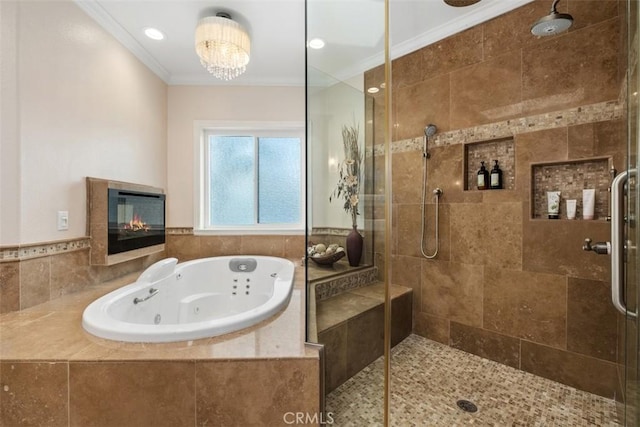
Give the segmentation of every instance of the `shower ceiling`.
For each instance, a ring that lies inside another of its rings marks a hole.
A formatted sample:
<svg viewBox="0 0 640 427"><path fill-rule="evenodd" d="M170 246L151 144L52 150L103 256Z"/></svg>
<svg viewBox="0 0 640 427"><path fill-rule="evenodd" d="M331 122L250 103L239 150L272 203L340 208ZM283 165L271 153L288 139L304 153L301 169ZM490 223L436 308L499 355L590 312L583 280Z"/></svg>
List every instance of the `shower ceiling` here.
<svg viewBox="0 0 640 427"><path fill-rule="evenodd" d="M229 0L207 1L175 0L75 0L78 5L110 32L168 84L304 85L304 0ZM313 18L308 30L309 38L318 37L324 39L327 45L324 49L312 52L314 65L320 72L341 80L354 76L383 62L383 48L382 26L384 11L382 0L308 0L309 15ZM452 7L439 0L391 0L391 40L393 57L400 56L528 3L533 0L484 0L467 7ZM252 43L252 55L246 73L231 82L223 82L211 77L200 64L194 49L194 32L199 17L211 11L227 11L250 32ZM143 30L149 27L157 28L167 36L164 41L154 41L144 36ZM379 25L381 29L379 37L369 37L372 25Z"/></svg>

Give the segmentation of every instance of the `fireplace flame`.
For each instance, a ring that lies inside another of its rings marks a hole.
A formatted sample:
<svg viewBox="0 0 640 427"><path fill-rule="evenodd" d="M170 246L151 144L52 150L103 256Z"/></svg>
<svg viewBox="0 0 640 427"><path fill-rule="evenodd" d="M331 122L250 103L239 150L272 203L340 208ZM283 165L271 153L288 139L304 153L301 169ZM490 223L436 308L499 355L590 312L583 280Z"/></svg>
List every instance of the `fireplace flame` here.
<svg viewBox="0 0 640 427"><path fill-rule="evenodd" d="M148 231L150 227L147 223L143 222L140 216L136 214L135 213L133 217L129 222L129 223L124 225L124 229L126 230L135 232L140 231Z"/></svg>

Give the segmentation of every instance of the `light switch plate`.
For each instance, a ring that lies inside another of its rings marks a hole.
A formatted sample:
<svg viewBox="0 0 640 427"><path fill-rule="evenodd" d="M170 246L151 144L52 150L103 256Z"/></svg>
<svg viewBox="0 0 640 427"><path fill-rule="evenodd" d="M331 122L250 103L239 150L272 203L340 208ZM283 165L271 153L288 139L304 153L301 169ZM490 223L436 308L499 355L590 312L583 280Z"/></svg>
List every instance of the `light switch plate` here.
<svg viewBox="0 0 640 427"><path fill-rule="evenodd" d="M68 230L69 228L69 216L68 211L58 211L57 214L57 228L59 231Z"/></svg>

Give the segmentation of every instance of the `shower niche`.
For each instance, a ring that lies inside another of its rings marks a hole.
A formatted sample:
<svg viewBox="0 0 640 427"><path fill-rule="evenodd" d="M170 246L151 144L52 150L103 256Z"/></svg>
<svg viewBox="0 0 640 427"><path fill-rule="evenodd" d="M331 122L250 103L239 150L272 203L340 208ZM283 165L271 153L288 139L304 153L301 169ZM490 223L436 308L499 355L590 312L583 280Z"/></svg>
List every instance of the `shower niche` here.
<svg viewBox="0 0 640 427"><path fill-rule="evenodd" d="M483 160L486 168L490 172L494 164L494 160L498 160L498 164L502 172L502 190L513 190L515 187L515 160L514 139L510 137L498 139L465 144L464 149L464 167L465 175L464 190L477 191L477 173L481 166Z"/></svg>
<svg viewBox="0 0 640 427"><path fill-rule="evenodd" d="M582 189L595 189L594 220L607 220L609 204L609 193L608 189L612 178L610 172L614 161L608 157L598 157L585 159L538 163L531 164L531 209L530 218L535 219L548 219L547 212L547 191L560 191L560 219L567 219L566 210L566 200L575 199L577 211L576 219L581 221L583 212L582 201Z"/></svg>

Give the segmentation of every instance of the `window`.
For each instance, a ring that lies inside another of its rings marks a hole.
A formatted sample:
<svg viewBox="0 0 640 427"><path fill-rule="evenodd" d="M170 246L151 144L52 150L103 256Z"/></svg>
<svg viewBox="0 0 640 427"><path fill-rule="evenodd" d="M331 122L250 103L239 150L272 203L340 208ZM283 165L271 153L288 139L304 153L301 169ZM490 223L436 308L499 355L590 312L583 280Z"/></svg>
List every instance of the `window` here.
<svg viewBox="0 0 640 427"><path fill-rule="evenodd" d="M304 186L303 168L304 162L304 128L299 126L293 129L289 126L279 127L274 124L267 126L263 125L258 127L203 127L200 133L199 151L201 170L199 177L199 193L197 199L200 204L196 217L197 231L230 231L281 232L303 230L304 206L303 190Z"/></svg>

